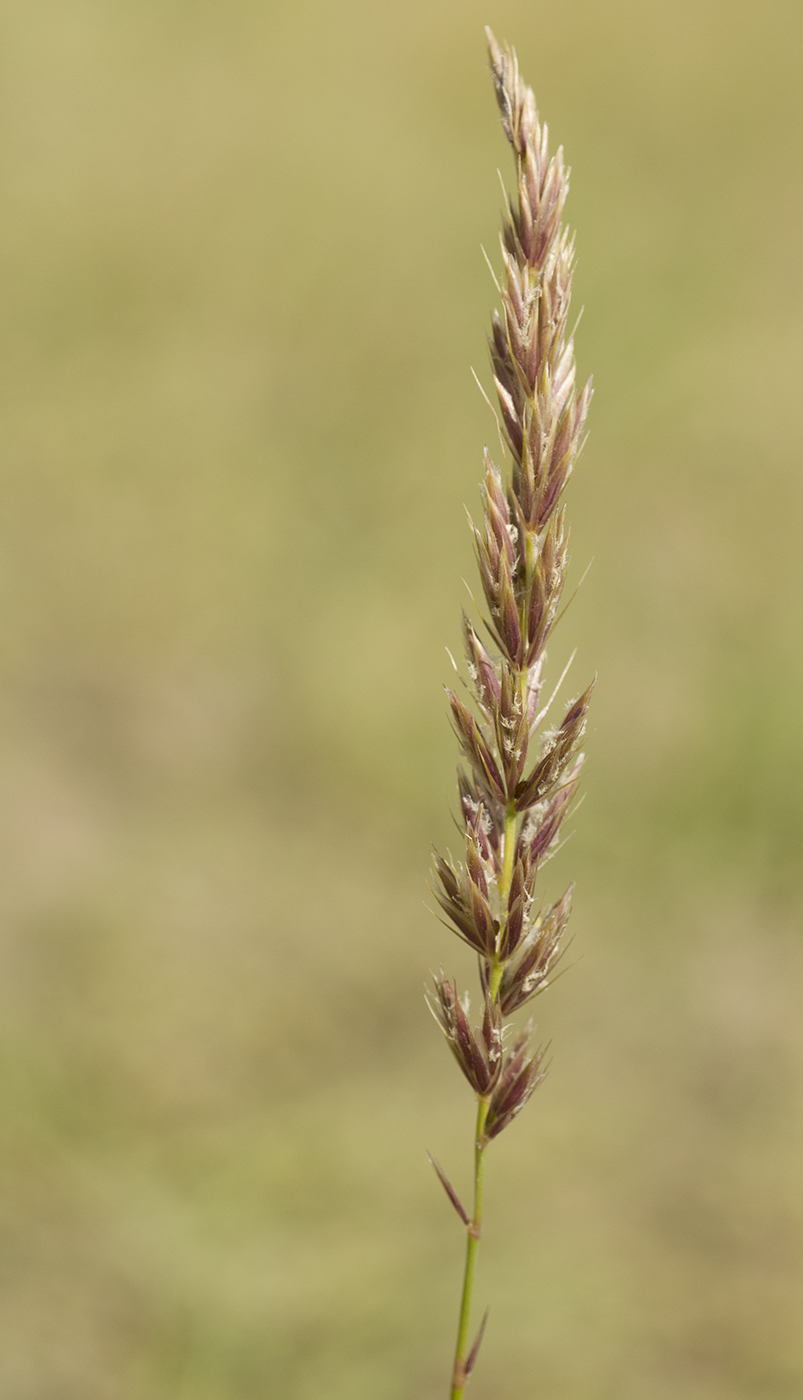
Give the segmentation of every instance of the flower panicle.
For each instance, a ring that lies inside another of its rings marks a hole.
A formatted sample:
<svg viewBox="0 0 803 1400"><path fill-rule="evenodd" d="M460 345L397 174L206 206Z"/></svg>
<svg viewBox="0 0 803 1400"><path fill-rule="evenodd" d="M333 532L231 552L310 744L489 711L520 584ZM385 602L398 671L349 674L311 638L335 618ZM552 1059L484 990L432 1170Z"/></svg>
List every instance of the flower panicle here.
<svg viewBox="0 0 803 1400"><path fill-rule="evenodd" d="M493 316L488 343L504 460L496 461L486 447L480 488L481 518L471 526L484 608L479 623L463 614L466 696L447 690L451 719L464 765L458 773L461 858L434 856L435 898L449 927L478 957L482 1002L481 1021L473 1024L467 998L440 972L429 1002L457 1063L478 1099L474 1216L470 1217L437 1167L445 1189L468 1231L469 1243L452 1397L459 1400L477 1353L468 1351L468 1313L481 1206L481 1165L486 1148L518 1115L546 1074L545 1047L535 1047L531 1023L508 1039L505 1022L548 987L565 948L572 888L546 908L535 895L538 872L559 846L564 823L574 803L584 761L582 745L594 680L574 698L548 730L542 727L564 677L545 706L542 701L548 642L561 616L570 548L564 495L582 449L592 381L578 388L570 314L575 242L563 219L569 184L562 149L550 152L547 128L540 120L532 90L521 79L515 52L487 31L491 72L502 128L515 156L515 190L507 200L501 235L500 307Z"/></svg>
<svg viewBox="0 0 803 1400"><path fill-rule="evenodd" d="M468 695L464 698L447 689L452 721L465 766L458 779L464 852L461 862L435 855L436 899L452 930L479 955L485 989L496 979L494 994L506 1016L544 988L559 954L568 914L566 899L544 916L533 912L536 873L559 845L562 825L574 798L583 761L581 750L593 682L574 700L553 729L543 732L540 705L547 643L559 617L568 561L569 538L563 495L581 448L591 386L577 390L573 339L568 327L574 257L574 241L562 221L569 180L561 148L550 154L547 127L540 122L533 93L521 80L515 52L488 33L490 65L503 130L515 154L516 186L503 223L501 305L493 319L488 346L508 460L500 467L486 448L481 488L482 520L471 528L486 611L481 629L464 613L463 633ZM516 842L512 862L505 845Z"/></svg>

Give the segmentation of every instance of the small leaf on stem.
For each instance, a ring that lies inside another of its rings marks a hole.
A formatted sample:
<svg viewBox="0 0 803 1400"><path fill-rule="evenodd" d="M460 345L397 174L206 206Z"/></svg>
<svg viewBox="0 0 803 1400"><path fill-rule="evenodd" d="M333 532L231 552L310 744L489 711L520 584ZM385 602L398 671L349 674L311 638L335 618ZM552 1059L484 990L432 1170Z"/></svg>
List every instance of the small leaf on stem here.
<svg viewBox="0 0 803 1400"><path fill-rule="evenodd" d="M457 1194L437 1161L428 1151L427 1156L454 1208L465 1226L469 1227L470 1219Z"/></svg>
<svg viewBox="0 0 803 1400"><path fill-rule="evenodd" d="M485 1329L489 1314L489 1308L486 1308L484 1315L477 1334L465 1363L465 1374L466 1382L470 1377L476 1361L483 1338Z"/></svg>

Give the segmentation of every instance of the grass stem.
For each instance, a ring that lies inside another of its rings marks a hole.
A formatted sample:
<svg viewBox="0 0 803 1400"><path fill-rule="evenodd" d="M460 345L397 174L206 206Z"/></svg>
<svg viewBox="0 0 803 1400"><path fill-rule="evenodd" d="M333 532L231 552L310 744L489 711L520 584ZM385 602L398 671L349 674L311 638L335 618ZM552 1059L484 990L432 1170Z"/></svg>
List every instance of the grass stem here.
<svg viewBox="0 0 803 1400"><path fill-rule="evenodd" d="M466 1256L450 1400L461 1400L467 1383L466 1360L468 1352L470 1317L478 1247L481 1234L485 1171L485 1151L487 1147L484 1131L489 1108L488 1097L479 1097L475 1133L473 1214L467 1230ZM514 804L510 804L506 813L504 841L503 871L499 886L501 902L506 901L511 885L516 834L516 812ZM504 964L500 960L492 967L487 994L492 1004L497 1005Z"/></svg>

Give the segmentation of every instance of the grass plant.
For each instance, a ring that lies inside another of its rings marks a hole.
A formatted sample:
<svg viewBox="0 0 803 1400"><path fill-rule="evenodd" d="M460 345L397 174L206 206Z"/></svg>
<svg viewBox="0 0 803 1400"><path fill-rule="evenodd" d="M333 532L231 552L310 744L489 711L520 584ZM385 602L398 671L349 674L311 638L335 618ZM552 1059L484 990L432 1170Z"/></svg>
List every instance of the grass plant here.
<svg viewBox="0 0 803 1400"><path fill-rule="evenodd" d="M539 871L559 843L561 826L577 790L584 755L579 752L592 686L571 702L557 726L545 727L564 676L544 703L546 644L561 615L569 542L563 494L581 448L592 386L576 391L573 338L568 325L574 254L573 239L562 221L569 180L561 149L549 155L547 127L540 123L533 93L521 80L515 53L487 32L491 70L503 128L516 158L516 196L508 201L502 234L501 314L494 312L490 347L504 465L500 468L486 449L482 489L483 523L472 527L486 612L480 619L485 641L467 614L463 617L468 702L447 690L454 727L465 764L457 776L464 859L435 856L436 898L451 930L478 955L481 1002L480 1023L472 1023L468 999L442 973L435 978L430 1006L477 1101L473 1206L466 1209L439 1164L432 1163L466 1231L466 1256L450 1400L461 1400L478 1356L487 1314L471 1342L471 1306L482 1220L487 1147L519 1113L545 1075L545 1048L534 1045L532 1021L516 1031L509 1019L546 989L563 949L572 889L548 907L539 906L535 888Z"/></svg>

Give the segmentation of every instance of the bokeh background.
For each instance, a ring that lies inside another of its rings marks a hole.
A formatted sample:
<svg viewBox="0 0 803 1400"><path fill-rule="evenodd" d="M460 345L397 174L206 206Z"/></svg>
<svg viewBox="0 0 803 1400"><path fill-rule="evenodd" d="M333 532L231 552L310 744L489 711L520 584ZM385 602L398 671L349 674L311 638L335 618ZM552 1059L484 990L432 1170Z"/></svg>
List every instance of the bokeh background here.
<svg viewBox="0 0 803 1400"><path fill-rule="evenodd" d="M2 468L0 491L1 1044L0 1393L8 1400L438 1400L447 1393L463 1237L423 1153L432 1150L467 1190L473 1102L422 1003L423 982L438 963L468 982L473 966L425 908L429 845L450 842L455 756L442 693L473 559L462 505L476 508L482 446L495 431L468 367L486 377L484 336L495 295L479 246L495 254L501 198L495 168L510 169L485 67L482 24L509 38L573 169L570 218L578 233L579 370L596 375L590 439L571 490L574 582L596 560L554 646L553 671L576 643L575 689L598 670L586 794L570 843L546 872L546 895L577 879L572 969L536 1007L555 1062L533 1105L493 1149L477 1301L493 1305L474 1400L796 1400L803 1392L803 949L801 684L803 7L795 0L458 0L325 4L318 0L6 0L0 15Z"/></svg>

